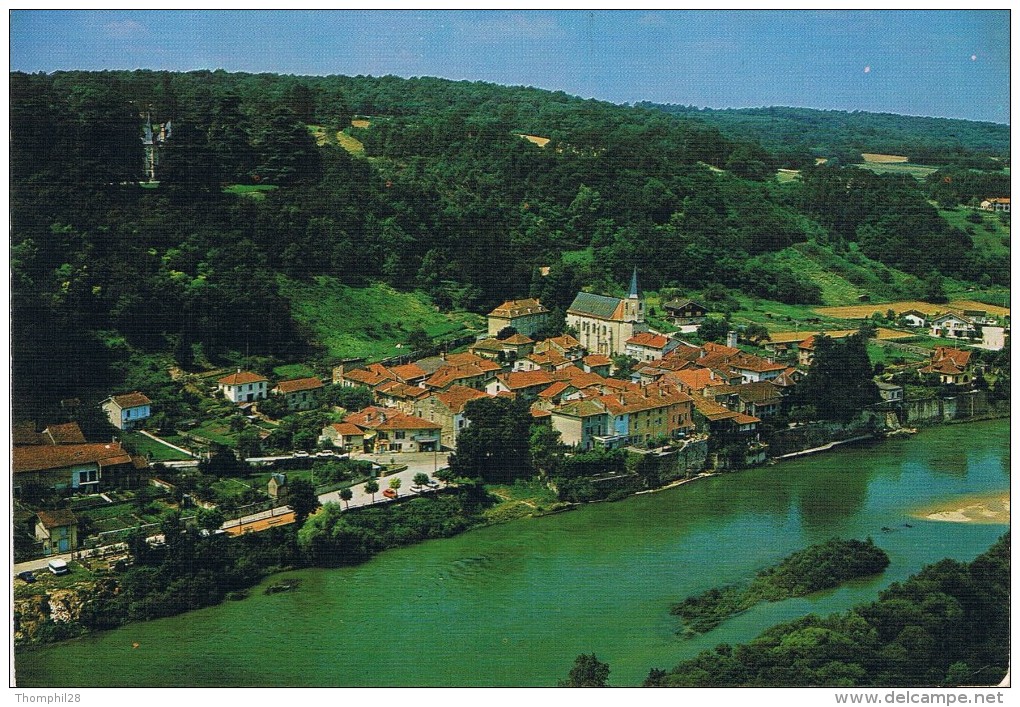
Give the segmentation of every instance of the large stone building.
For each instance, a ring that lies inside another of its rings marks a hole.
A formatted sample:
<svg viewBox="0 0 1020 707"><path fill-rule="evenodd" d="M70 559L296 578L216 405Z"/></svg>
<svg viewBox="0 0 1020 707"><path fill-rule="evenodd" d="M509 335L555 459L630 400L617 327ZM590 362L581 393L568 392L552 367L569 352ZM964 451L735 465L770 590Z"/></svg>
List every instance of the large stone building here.
<svg viewBox="0 0 1020 707"><path fill-rule="evenodd" d="M510 300L505 302L488 314L488 336L493 337L506 327L511 327L524 336L530 336L546 327L549 320L549 310L543 306L538 299L523 299L521 300Z"/></svg>
<svg viewBox="0 0 1020 707"><path fill-rule="evenodd" d="M633 273L628 297L624 299L580 292L567 311L566 324L576 332L576 337L589 352L609 356L626 354L626 342L636 334L648 331L645 315L644 304L638 293L636 267Z"/></svg>

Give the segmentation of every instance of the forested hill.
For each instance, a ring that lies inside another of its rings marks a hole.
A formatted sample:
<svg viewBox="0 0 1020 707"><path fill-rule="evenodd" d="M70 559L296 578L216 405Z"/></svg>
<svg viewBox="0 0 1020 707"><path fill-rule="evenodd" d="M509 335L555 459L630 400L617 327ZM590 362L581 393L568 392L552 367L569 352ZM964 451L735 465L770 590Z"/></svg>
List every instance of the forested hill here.
<svg viewBox="0 0 1020 707"><path fill-rule="evenodd" d="M820 287L791 266L790 246L803 243L852 261L891 292L917 295L932 278L1008 283L1008 256L976 248L969 233L947 224L929 198L947 207L1001 192L1001 173L969 172L924 183L900 176L826 167L805 169L799 180L781 184L774 178L781 161L755 141L726 137L717 128L655 110L614 105L541 90L427 78L307 77L199 71L11 74L12 353L15 405L72 396L122 381L126 358L140 352L169 354L187 368L194 354L222 366L256 354L303 361L322 353L316 333L303 329L288 293L322 275L353 288L374 283L427 294L439 308L484 313L506 298L532 295L562 312L582 286L601 292L619 291L637 265L643 290L727 288L783 302L820 303ZM146 176L143 140L149 123L159 150L155 182Z"/></svg>
<svg viewBox="0 0 1020 707"><path fill-rule="evenodd" d="M660 110L685 119L694 119L717 128L726 136L756 140L772 153L781 156L791 166L800 166L815 158L839 159L846 163L858 163L862 153L880 153L907 156L912 163L942 165L951 163L984 166L989 157L1008 161L1010 154L1010 126L995 123L855 111L822 110L787 107L769 107L738 109L714 109L680 105L642 102L637 107Z"/></svg>

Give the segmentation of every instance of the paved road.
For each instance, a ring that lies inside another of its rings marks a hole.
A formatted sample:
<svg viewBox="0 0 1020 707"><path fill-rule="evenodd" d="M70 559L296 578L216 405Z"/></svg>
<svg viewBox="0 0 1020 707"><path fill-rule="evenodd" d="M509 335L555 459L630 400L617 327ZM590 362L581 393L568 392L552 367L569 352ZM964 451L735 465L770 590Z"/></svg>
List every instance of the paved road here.
<svg viewBox="0 0 1020 707"><path fill-rule="evenodd" d="M382 464L392 462L399 464L405 464L409 467L404 471L378 479L380 489L374 496L374 503L387 503L391 501L383 496L382 492L393 478L401 478L401 486L398 491L399 497L418 495L419 490L412 488L413 477L419 473L425 473L431 478L434 471L447 465L448 453L421 452L417 453L358 455L354 459L367 460ZM352 487L353 496L349 504L351 508L373 504L373 497L364 491L364 483ZM343 503L339 497L339 490L318 496L321 503Z"/></svg>

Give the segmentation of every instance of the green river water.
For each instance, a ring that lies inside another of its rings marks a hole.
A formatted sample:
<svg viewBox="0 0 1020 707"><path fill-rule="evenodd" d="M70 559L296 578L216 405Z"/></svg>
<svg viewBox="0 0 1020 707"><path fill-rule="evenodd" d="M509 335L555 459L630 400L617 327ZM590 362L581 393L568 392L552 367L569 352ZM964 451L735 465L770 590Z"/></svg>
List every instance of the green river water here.
<svg viewBox="0 0 1020 707"><path fill-rule="evenodd" d="M526 519L383 553L361 567L295 571L270 578L299 577L304 581L297 591L266 596L256 588L248 599L151 622L133 624L89 638L16 652L17 683L21 686L357 686L368 685L465 686L548 686L565 677L576 655L593 652L610 664L612 685L639 685L652 667L666 668L720 642L746 642L770 625L811 612L827 614L874 598L882 588L945 556L968 561L990 547L1007 525L939 522L911 516L920 508L1009 490L1009 423L1004 420L930 429L913 437L842 449L765 468L698 480L679 488L538 519ZM793 551L831 537L872 538L889 553L891 565L883 575L809 597L760 606L695 639L679 638L669 605L708 588L744 580Z"/></svg>

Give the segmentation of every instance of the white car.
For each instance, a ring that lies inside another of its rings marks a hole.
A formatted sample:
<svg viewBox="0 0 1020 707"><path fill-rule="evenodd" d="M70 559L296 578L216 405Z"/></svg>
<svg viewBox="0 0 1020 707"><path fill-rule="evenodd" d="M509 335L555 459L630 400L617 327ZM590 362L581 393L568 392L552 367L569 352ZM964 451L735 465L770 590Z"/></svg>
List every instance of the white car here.
<svg viewBox="0 0 1020 707"><path fill-rule="evenodd" d="M306 458L310 457L310 453L306 451L293 451L292 454L293 457Z"/></svg>

